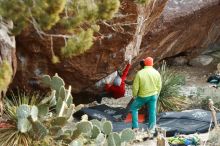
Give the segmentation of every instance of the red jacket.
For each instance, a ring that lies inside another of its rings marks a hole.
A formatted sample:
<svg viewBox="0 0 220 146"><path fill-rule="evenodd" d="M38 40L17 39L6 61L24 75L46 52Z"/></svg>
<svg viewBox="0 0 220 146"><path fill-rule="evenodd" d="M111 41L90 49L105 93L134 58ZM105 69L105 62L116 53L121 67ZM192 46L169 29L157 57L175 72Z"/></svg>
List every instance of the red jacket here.
<svg viewBox="0 0 220 146"><path fill-rule="evenodd" d="M125 92L125 81L129 70L131 65L129 64L127 64L126 68L125 68L121 77L121 82L120 86L116 86L108 84L107 83L105 88L108 93L112 93L114 98L119 98L124 96Z"/></svg>

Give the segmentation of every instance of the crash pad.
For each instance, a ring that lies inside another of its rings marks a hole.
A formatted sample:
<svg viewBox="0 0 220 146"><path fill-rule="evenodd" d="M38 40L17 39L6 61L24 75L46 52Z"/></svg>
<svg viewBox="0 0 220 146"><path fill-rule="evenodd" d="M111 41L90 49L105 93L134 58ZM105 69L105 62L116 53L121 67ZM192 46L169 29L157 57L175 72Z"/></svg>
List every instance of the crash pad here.
<svg viewBox="0 0 220 146"><path fill-rule="evenodd" d="M173 136L177 134L192 134L197 132L198 133L203 133L208 131L211 119L211 112L209 111L204 110L200 109L194 109L192 110L188 110L180 112L168 112L160 113L157 117L157 125L167 131L167 136ZM115 108L102 104L104 105L93 106L95 107L84 108L74 114L73 116L80 119L82 115L87 114L90 120L91 119L96 119L100 120L104 118L111 121L113 125L113 131L118 131L122 130L126 128L131 128L131 119L132 121L131 115L127 109L120 107ZM144 120L144 115L139 115L139 127L142 128L146 129L147 127L147 121ZM217 119L220 123L220 113L217 113Z"/></svg>
<svg viewBox="0 0 220 146"><path fill-rule="evenodd" d="M128 109L121 107L111 107L104 104L100 104L102 105L99 105L87 108L83 108L75 113L74 114L73 116L79 119L81 119L81 116L85 114L87 114L89 119L96 119L101 120L99 119L105 118L113 122L122 122L126 118L128 111Z"/></svg>
<svg viewBox="0 0 220 146"><path fill-rule="evenodd" d="M167 132L167 136L172 136L176 134L192 134L197 132L198 133L203 133L208 131L210 124L211 118L211 112L209 111L204 110L200 109L195 109L193 110L188 110L180 112L166 112L159 114L157 122L158 126L164 128ZM220 113L218 113L217 116L218 121L220 121Z"/></svg>

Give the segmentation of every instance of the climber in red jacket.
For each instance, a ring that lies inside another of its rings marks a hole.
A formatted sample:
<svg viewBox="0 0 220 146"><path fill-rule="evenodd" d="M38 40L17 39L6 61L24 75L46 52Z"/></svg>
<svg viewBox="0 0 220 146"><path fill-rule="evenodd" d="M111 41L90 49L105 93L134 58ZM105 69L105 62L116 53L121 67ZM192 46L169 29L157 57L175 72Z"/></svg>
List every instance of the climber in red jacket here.
<svg viewBox="0 0 220 146"><path fill-rule="evenodd" d="M125 81L131 65L131 56L129 59L128 65L127 63L126 67L123 72L121 76L119 72L117 72L117 76L115 78L113 82L113 84L106 84L105 87L105 92L102 93L98 95L97 100L98 103L101 103L102 98L105 97L110 97L110 98L112 97L116 99L119 98L123 97L125 93Z"/></svg>

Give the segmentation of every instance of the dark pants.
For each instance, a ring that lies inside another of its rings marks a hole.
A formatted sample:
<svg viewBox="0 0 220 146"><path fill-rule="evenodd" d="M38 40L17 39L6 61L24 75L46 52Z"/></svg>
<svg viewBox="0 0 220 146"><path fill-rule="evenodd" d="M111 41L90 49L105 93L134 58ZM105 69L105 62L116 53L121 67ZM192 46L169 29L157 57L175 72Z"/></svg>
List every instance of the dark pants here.
<svg viewBox="0 0 220 146"><path fill-rule="evenodd" d="M101 103L103 97L105 97L109 98L113 97L112 93L105 92L101 92L103 93L98 94L97 98L97 102L100 103Z"/></svg>

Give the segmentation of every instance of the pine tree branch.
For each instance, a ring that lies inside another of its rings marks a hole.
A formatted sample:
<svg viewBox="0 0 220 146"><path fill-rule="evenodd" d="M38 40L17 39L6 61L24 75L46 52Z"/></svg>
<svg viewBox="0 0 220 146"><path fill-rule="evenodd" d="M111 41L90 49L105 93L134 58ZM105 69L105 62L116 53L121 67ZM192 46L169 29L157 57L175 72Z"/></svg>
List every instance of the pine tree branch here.
<svg viewBox="0 0 220 146"><path fill-rule="evenodd" d="M42 30L35 19L34 18L32 14L30 9L29 10L30 15L31 19L32 20L28 20L33 26L36 31L41 38L43 39L43 36L50 37L66 38L72 38L76 36L72 34L73 35L61 34L49 34L43 31Z"/></svg>

